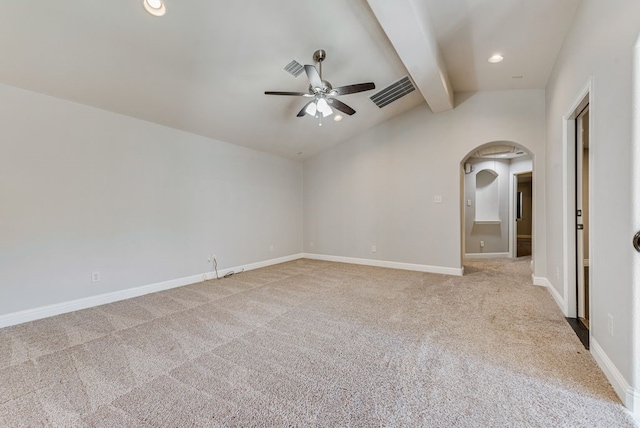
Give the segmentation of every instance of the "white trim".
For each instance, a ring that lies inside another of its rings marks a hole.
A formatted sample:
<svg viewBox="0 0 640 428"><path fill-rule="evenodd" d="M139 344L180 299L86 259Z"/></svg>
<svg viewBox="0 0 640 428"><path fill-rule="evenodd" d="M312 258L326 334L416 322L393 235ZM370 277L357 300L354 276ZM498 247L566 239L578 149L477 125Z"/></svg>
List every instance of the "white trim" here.
<svg viewBox="0 0 640 428"><path fill-rule="evenodd" d="M320 254L304 253L303 257L309 259L354 264L389 268L423 272L459 276L463 275L464 268L454 268L434 266L397 262L357 258L326 255Z"/></svg>
<svg viewBox="0 0 640 428"><path fill-rule="evenodd" d="M559 293L550 281L545 277L539 277L533 276L533 284L537 286L541 286L547 288L561 310L561 311L566 318L568 311L567 304L563 297Z"/></svg>
<svg viewBox="0 0 640 428"><path fill-rule="evenodd" d="M497 258L511 258L511 254L508 252L503 252L501 253L466 253L465 256L466 259L476 259Z"/></svg>
<svg viewBox="0 0 640 428"><path fill-rule="evenodd" d="M498 220L474 220L474 224L483 225L497 225L501 224L501 220L497 219Z"/></svg>
<svg viewBox="0 0 640 428"><path fill-rule="evenodd" d="M6 327L27 322L62 314L106 304L135 297L201 282L207 279L215 278L215 272L207 272L190 276L132 288L50 305L7 314L0 316L0 328ZM220 277L231 271L237 272L242 269L246 271L303 258L302 254L292 255L263 261L226 269L222 269L218 271Z"/></svg>
<svg viewBox="0 0 640 428"><path fill-rule="evenodd" d="M637 421L640 421L640 390L629 385L629 384L602 348L594 338L590 335L590 350L597 363L613 387L618 396Z"/></svg>
<svg viewBox="0 0 640 428"><path fill-rule="evenodd" d="M590 259L587 258L583 260L583 266L585 267L589 267L590 263Z"/></svg>
<svg viewBox="0 0 640 428"><path fill-rule="evenodd" d="M297 254L271 259L231 268L218 269L218 277L222 278L226 274L232 271L236 273L243 269L246 271L257 269L269 266L283 263L304 258L304 256L301 252ZM215 272L208 272L203 275L206 275L206 279L215 279Z"/></svg>
<svg viewBox="0 0 640 428"><path fill-rule="evenodd" d="M510 164L510 173L509 188L508 201L509 205L508 224L508 249L510 258L517 258L517 240L516 235L517 229L516 212L515 207L516 209L517 180L517 173L514 173Z"/></svg>

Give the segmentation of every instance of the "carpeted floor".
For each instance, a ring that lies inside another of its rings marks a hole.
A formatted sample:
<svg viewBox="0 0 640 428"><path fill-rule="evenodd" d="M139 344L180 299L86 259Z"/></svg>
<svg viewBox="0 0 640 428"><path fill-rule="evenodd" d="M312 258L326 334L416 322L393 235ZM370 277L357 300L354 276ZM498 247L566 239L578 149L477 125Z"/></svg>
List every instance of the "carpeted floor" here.
<svg viewBox="0 0 640 428"><path fill-rule="evenodd" d="M225 280L206 282L0 330L0 426L96 426L103 427L279 426L576 427L633 427L633 423L592 358L582 346L545 289L531 285L528 258L516 260L479 260L468 263L464 278L307 260L300 260L244 273Z"/></svg>

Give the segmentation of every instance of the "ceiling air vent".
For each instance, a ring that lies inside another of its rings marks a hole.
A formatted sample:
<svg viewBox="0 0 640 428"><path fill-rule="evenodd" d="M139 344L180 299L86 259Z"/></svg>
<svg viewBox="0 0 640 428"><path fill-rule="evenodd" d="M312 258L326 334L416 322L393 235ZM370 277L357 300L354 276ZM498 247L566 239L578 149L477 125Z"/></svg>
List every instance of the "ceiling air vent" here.
<svg viewBox="0 0 640 428"><path fill-rule="evenodd" d="M380 108L385 106L414 91L415 88L408 75L400 80L394 83L377 93L371 96L370 99Z"/></svg>
<svg viewBox="0 0 640 428"><path fill-rule="evenodd" d="M301 64L294 60L291 61L291 62L286 65L282 70L288 74L289 74L295 78L296 78L301 74L304 72L304 68Z"/></svg>

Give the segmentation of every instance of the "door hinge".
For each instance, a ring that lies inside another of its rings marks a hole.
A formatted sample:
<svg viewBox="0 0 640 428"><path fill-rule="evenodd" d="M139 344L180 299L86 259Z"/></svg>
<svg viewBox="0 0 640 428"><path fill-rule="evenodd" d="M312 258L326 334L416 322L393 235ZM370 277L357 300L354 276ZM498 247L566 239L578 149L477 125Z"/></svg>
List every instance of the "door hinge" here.
<svg viewBox="0 0 640 428"><path fill-rule="evenodd" d="M577 227L578 230L582 230L584 229L584 225L582 224L578 224Z"/></svg>

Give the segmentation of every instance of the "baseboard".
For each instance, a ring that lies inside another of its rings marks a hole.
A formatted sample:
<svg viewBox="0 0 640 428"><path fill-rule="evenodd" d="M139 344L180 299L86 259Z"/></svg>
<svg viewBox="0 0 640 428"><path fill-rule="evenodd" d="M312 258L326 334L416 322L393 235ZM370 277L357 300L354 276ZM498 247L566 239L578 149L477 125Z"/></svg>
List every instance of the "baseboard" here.
<svg viewBox="0 0 640 428"><path fill-rule="evenodd" d="M340 256L335 256L319 254L305 253L304 258L316 260L328 261L362 265L407 270L448 275L459 276L463 275L464 268L453 268L425 265L415 264L368 259L346 257Z"/></svg>
<svg viewBox="0 0 640 428"><path fill-rule="evenodd" d="M640 421L640 389L635 388L630 385L598 343L591 335L590 338L590 349L593 356L599 366L613 387L618 396L637 421Z"/></svg>
<svg viewBox="0 0 640 428"><path fill-rule="evenodd" d="M304 256L301 252L293 255L257 262L232 268L218 269L218 277L222 278L225 274L232 272L238 272L244 269L246 271L257 269L269 266L287 262L304 258ZM216 278L216 274L214 271L203 274L207 280Z"/></svg>
<svg viewBox="0 0 640 428"><path fill-rule="evenodd" d="M509 258L511 257L510 253L506 252L502 253L466 253L464 257L467 259L475 259L496 258Z"/></svg>
<svg viewBox="0 0 640 428"><path fill-rule="evenodd" d="M532 276L534 285L539 286L546 287L549 291L553 297L565 317L568 315L568 308L567 304L564 299L558 292L548 279L544 277L540 277Z"/></svg>
<svg viewBox="0 0 640 428"><path fill-rule="evenodd" d="M2 315L0 315L0 328L6 327L75 311L89 308L127 299L183 286L201 282L207 279L215 278L215 272L208 272L152 284L131 288L123 290L55 304L45 306ZM237 272L243 269L247 271L302 258L302 253L258 262L231 268L219 269L217 274L221 277L231 271Z"/></svg>

